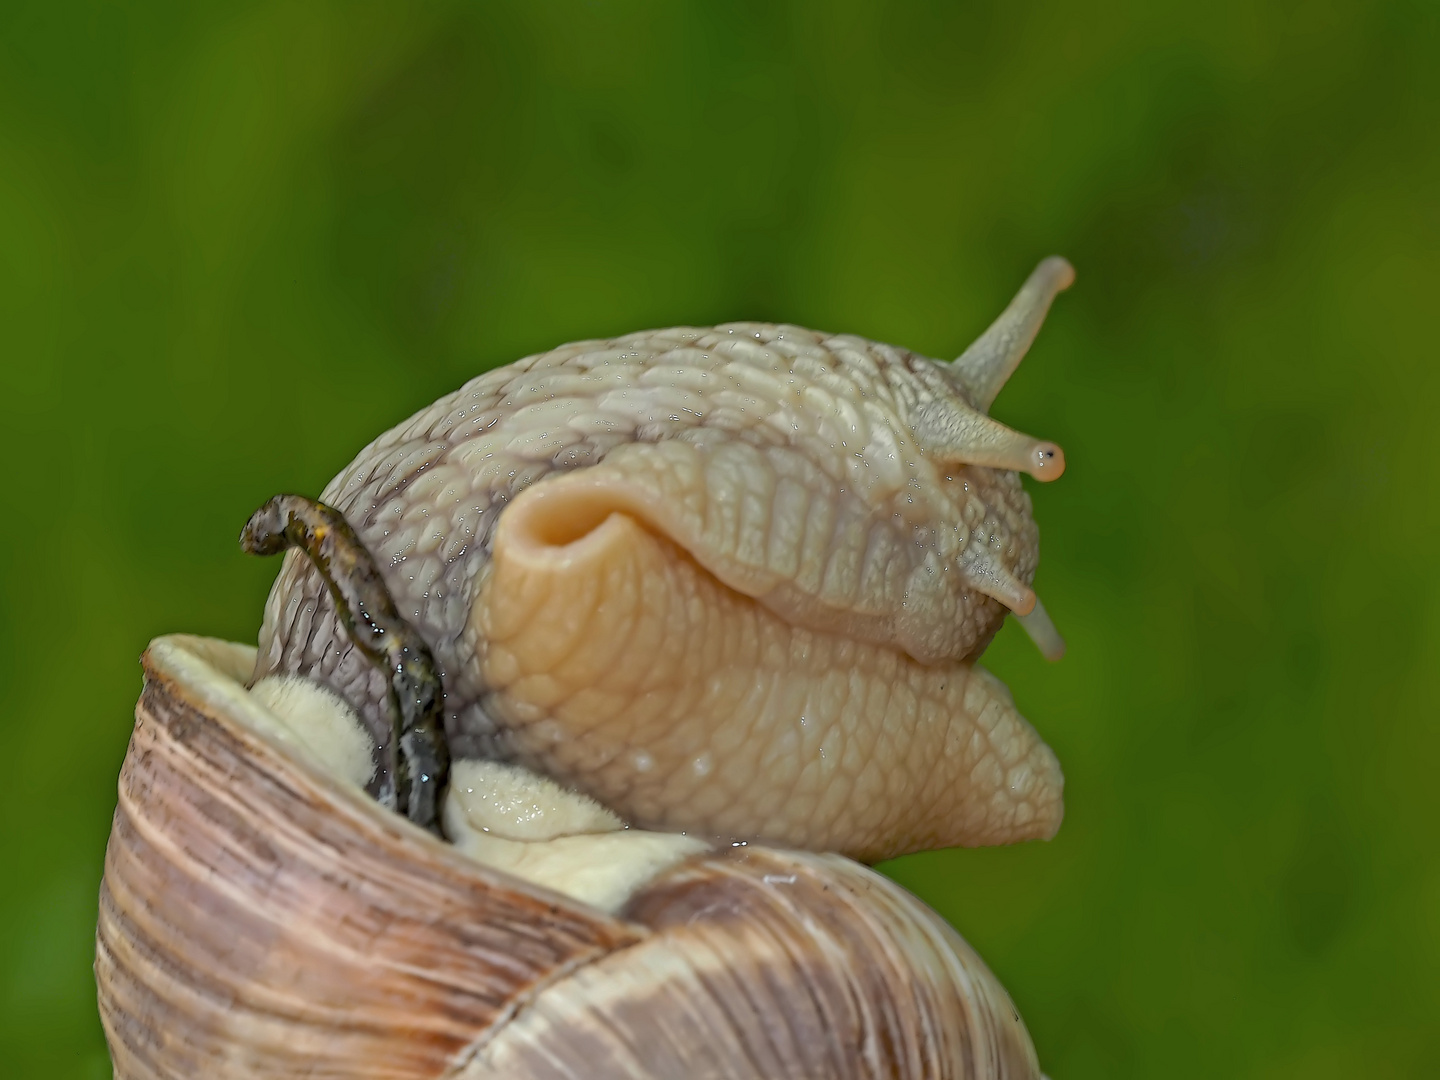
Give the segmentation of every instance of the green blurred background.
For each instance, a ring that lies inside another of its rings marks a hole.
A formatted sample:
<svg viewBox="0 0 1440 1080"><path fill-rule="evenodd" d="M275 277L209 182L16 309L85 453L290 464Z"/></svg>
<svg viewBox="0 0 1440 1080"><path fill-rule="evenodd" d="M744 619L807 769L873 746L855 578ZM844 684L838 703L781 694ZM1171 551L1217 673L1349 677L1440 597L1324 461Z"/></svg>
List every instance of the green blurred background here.
<svg viewBox="0 0 1440 1080"><path fill-rule="evenodd" d="M273 565L241 556L235 537L250 509L279 489L315 493L368 439L480 370L571 339L679 323L778 318L953 356L990 321L1040 256L1064 252L1080 271L996 414L1067 449L1069 472L1034 496L1046 544L1038 584L1071 649L1052 667L1010 626L988 656L1066 765L1068 820L1054 843L916 856L884 867L952 919L1009 986L1052 1077L1423 1077L1440 1070L1440 756L1435 449L1440 251L1440 9L1433 2L872 4L820 3L189 4L9 2L0 11L0 449L12 482L0 534L0 719L9 767L0 792L0 1073L7 1077L108 1077L90 970L98 878L146 640L177 629L253 641Z"/></svg>

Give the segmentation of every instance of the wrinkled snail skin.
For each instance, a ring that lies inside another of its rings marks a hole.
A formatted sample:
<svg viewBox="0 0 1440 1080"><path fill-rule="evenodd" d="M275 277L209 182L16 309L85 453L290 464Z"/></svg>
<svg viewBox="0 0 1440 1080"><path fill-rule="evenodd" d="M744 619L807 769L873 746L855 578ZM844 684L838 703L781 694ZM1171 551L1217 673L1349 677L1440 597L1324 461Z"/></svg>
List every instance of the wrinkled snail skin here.
<svg viewBox="0 0 1440 1080"><path fill-rule="evenodd" d="M1032 340L1052 299L1074 276L1065 260L1046 259L993 326L953 365L862 339L767 323L671 329L564 346L483 375L373 442L323 492L373 553L400 610L431 646L444 678L447 734L453 756L514 759L573 785L634 823L721 837L760 838L872 859L924 848L1052 836L1062 816L1060 767L997 681L972 663L1011 611L1051 657L1063 646L1031 589L1039 538L1018 470L1047 481L1064 470L1058 446L1014 432L988 417L988 406ZM320 577L292 551L269 598L253 680L292 672L322 681L350 702L378 736L385 726L385 683L348 642Z"/></svg>
<svg viewBox="0 0 1440 1080"><path fill-rule="evenodd" d="M1059 766L995 677L970 663L927 666L892 648L790 624L707 574L679 547L623 513L614 513L577 541L554 546L533 535L529 510L547 498L546 485L539 485L515 501L497 529L493 562L477 601L487 712L505 719L521 758L645 828L701 830L722 837L748 837L873 861L906 851L1001 842L1055 831L1061 816Z"/></svg>

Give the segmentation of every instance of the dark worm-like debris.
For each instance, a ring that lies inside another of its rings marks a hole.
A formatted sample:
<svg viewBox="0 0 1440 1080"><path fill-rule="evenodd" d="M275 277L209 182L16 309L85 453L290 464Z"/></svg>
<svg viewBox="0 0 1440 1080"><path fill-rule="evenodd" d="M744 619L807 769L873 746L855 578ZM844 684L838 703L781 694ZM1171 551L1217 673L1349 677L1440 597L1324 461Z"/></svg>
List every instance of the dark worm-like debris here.
<svg viewBox="0 0 1440 1080"><path fill-rule="evenodd" d="M328 588L345 631L364 656L387 672L392 722L390 737L380 751L383 768L376 797L423 828L438 831L439 808L449 771L449 752L444 733L442 683L433 654L416 630L400 615L371 554L338 510L302 496L284 493L271 498L252 515L240 535L241 548L252 554L274 555L294 546L308 556Z"/></svg>

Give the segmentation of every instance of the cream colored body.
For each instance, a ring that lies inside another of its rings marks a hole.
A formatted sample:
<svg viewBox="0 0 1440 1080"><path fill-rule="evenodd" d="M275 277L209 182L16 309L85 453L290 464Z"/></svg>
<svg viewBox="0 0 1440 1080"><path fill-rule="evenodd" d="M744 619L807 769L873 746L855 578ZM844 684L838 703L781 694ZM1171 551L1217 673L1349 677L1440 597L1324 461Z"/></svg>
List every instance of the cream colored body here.
<svg viewBox="0 0 1440 1080"><path fill-rule="evenodd" d="M526 769L494 762L473 760L458 762L450 775L443 815L445 836L458 850L482 864L610 913L618 910L636 889L683 859L706 849L703 841L682 835L627 829L623 821L591 799ZM362 788L372 773L373 743L355 713L337 696L310 680L292 676L263 679L249 694L263 710L236 711L236 718L280 747L346 784Z"/></svg>
<svg viewBox="0 0 1440 1080"><path fill-rule="evenodd" d="M590 795L632 824L731 840L763 839L874 860L926 847L1004 842L1052 835L1062 817L1060 766L996 681L972 664L1010 610L1052 656L1063 647L1031 590L1039 538L1016 469L1049 480L1064 468L1059 448L1009 430L986 415L990 402L1029 344L1054 294L1070 282L1068 263L1044 261L1004 315L953 365L855 337L767 323L672 329L565 346L483 375L373 442L321 496L342 512L377 558L400 609L428 641L444 673L449 743L457 756L516 761ZM385 682L350 646L314 568L292 551L269 597L254 680L290 673L321 682L347 699L376 736L386 730Z"/></svg>
<svg viewBox="0 0 1440 1080"><path fill-rule="evenodd" d="M618 912L636 889L689 856L708 850L705 842L684 835L631 829L594 801L527 770L494 762L467 761L459 763L452 773L444 810L445 835L457 849L479 862L610 913Z"/></svg>
<svg viewBox="0 0 1440 1080"><path fill-rule="evenodd" d="M483 674L493 689L486 702L509 723L520 756L641 826L682 830L703 822L706 834L842 852L868 862L902 851L1050 835L1059 826L1061 777L1057 760L1019 713L1002 683L971 663L927 666L893 648L794 625L709 575L674 544L617 511L576 541L550 545L532 525L530 510L557 489L540 485L519 499L500 524L493 565L477 602Z"/></svg>

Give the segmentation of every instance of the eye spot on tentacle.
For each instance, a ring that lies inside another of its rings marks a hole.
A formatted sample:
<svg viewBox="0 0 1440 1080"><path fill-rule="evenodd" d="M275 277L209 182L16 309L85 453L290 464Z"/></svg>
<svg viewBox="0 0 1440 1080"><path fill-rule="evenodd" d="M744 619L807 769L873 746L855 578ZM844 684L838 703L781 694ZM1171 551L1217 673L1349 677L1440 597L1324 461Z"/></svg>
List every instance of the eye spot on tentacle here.
<svg viewBox="0 0 1440 1080"><path fill-rule="evenodd" d="M1034 462L1032 467L1025 470L1035 479L1046 482L1056 479L1063 474L1065 467L1065 460L1063 452L1059 446L1052 442L1045 442L1037 445L1034 449Z"/></svg>

